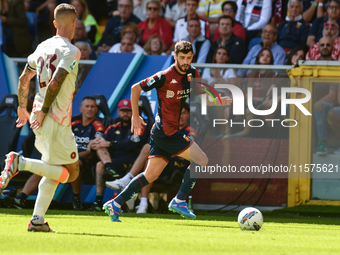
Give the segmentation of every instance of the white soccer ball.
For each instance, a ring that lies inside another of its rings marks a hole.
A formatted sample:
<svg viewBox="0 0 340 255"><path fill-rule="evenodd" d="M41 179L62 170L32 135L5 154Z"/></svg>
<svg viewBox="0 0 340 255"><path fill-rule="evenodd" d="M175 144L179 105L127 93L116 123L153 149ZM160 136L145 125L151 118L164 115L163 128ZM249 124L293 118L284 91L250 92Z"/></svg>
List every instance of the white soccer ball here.
<svg viewBox="0 0 340 255"><path fill-rule="evenodd" d="M261 212L257 209L253 207L247 207L240 212L238 216L238 221L239 225L242 230L256 230L256 231L260 230L263 224L263 216Z"/></svg>

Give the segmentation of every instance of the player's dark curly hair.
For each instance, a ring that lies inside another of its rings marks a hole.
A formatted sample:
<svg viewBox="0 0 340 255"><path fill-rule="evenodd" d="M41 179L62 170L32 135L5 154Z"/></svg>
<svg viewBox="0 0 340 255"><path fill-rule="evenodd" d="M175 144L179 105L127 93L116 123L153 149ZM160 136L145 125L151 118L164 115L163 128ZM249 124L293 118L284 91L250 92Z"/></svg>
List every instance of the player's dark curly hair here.
<svg viewBox="0 0 340 255"><path fill-rule="evenodd" d="M190 52L193 52L193 48L191 43L187 41L182 40L178 42L175 45L175 53L177 57L180 52L186 54Z"/></svg>

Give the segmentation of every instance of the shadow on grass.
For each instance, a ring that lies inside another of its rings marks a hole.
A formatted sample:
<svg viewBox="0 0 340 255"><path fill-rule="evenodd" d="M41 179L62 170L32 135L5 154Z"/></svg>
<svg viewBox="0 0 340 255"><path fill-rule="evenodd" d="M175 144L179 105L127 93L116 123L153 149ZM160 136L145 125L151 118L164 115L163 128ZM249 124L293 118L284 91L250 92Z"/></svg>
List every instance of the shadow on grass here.
<svg viewBox="0 0 340 255"><path fill-rule="evenodd" d="M229 229L237 229L240 227L224 226L214 226L210 225L196 224L181 224L181 226L197 227L213 228Z"/></svg>
<svg viewBox="0 0 340 255"><path fill-rule="evenodd" d="M59 235L69 235L86 236L91 236L104 237L108 237L113 238L111 237L120 238L127 238L134 239L141 238L145 239L145 237L135 236L127 236L117 235L111 234L113 235L107 234L102 234L86 233L71 233L61 232L56 233ZM155 239L153 238L147 237L149 238L147 239Z"/></svg>

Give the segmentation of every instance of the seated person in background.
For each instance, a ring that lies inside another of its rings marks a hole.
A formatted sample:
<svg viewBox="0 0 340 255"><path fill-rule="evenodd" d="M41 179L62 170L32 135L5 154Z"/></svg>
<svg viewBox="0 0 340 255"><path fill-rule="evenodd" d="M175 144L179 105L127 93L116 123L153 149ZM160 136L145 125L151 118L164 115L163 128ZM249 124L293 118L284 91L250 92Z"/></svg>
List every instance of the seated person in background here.
<svg viewBox="0 0 340 255"><path fill-rule="evenodd" d="M121 31L121 37L127 36L133 39L133 43L134 41L132 53L144 52L144 50L141 46L137 44L137 37L138 39L140 35L140 31L138 25L134 23L130 22L123 26L123 27ZM115 53L120 52L121 43L117 43L111 47L109 51L109 53Z"/></svg>
<svg viewBox="0 0 340 255"><path fill-rule="evenodd" d="M272 97L268 95L269 90L271 87L276 76L276 73L271 70L264 69L262 70L253 70L248 76L248 87L253 87L253 102L254 108L259 109L258 107L264 107L264 109L268 109L272 106L271 101ZM272 52L268 49L264 49L266 48L260 50L256 57L255 64L258 65L273 65L274 60Z"/></svg>
<svg viewBox="0 0 340 255"><path fill-rule="evenodd" d="M82 113L82 120L77 120L72 122L72 130L75 136L77 144L79 155L79 166L81 170L84 170L83 166L91 167L95 165L98 160L95 154L91 152L89 145L90 141L98 137L103 137L104 128L102 124L99 120L95 120L95 116L98 110L95 99L95 98L88 96L83 98L80 108L80 112ZM13 205L20 209L25 207L26 198L36 190L42 177L38 175L33 174L27 181L21 193L13 197L6 196L6 203ZM81 175L81 171L78 177L74 182L70 183L72 187L73 193L72 197L74 210L81 210L82 206L80 200Z"/></svg>
<svg viewBox="0 0 340 255"><path fill-rule="evenodd" d="M95 19L90 13L87 4L85 0L70 0L70 4L74 6L77 12L77 18L78 20L82 20L84 24L86 33L87 33L87 38L95 45L99 42L102 36L98 25L96 20Z"/></svg>
<svg viewBox="0 0 340 255"><path fill-rule="evenodd" d="M76 82L76 86L74 94L74 98L75 97L86 78L92 68L92 65L79 64L78 67L78 73ZM87 60L91 59L89 57L91 53L91 48L89 43L81 41L79 41L74 45L80 50L81 54L81 60Z"/></svg>
<svg viewBox="0 0 340 255"><path fill-rule="evenodd" d="M287 58L286 65L294 65L298 64L299 60L305 60L306 53L305 48L306 47L297 47L293 49L292 49L288 55Z"/></svg>
<svg viewBox="0 0 340 255"><path fill-rule="evenodd" d="M319 155L324 155L328 154L327 140L328 138L328 124L330 125L331 129L339 139L340 135L339 129L340 125L340 106L339 108L340 100L340 92L338 84L331 84L329 88L329 93L318 101L316 102L315 107L314 113L318 140L317 152L315 153ZM336 154L340 154L340 147L333 153ZM320 43L323 38L318 42Z"/></svg>
<svg viewBox="0 0 340 255"><path fill-rule="evenodd" d="M254 64L257 56L260 50L266 48L270 49L273 55L274 59L273 65L283 65L285 61L286 54L282 47L276 43L277 34L276 30L274 26L270 24L269 24L264 27L264 28L261 35L262 41L261 43L254 46L251 49L248 53L242 64ZM241 77L245 77L247 73L251 72L245 69L241 69L237 71L237 76Z"/></svg>
<svg viewBox="0 0 340 255"><path fill-rule="evenodd" d="M303 8L303 12L302 16L305 21L308 22L312 22L317 18L323 17L327 14L326 13L324 10L324 4L327 2L324 0L314 0L316 1L310 0L306 0L308 1L304 1Z"/></svg>
<svg viewBox="0 0 340 255"><path fill-rule="evenodd" d="M307 44L310 48L311 47L317 42L318 42L321 37L323 37L323 33L324 25L325 22L337 23L339 29L340 21L340 2L337 0L330 0L327 5L327 16L315 19L310 30L307 40Z"/></svg>
<svg viewBox="0 0 340 255"><path fill-rule="evenodd" d="M184 38L189 35L188 34L187 25L187 21L193 19L193 18L197 18L200 20L201 32L206 38L210 39L210 29L209 24L206 19L198 15L197 15L196 11L198 7L198 0L185 0L185 7L187 14L187 15L183 17L178 19L176 23L174 33L173 42L170 49L171 50L167 52L169 55L174 48L174 45L182 39L180 38Z"/></svg>
<svg viewBox="0 0 340 255"><path fill-rule="evenodd" d="M159 15L160 8L161 6L159 1L157 0L150 0L147 4L147 8L148 18L144 21L139 23L138 25L141 31L141 45L144 45L150 35L157 34L162 38L163 42L165 45L165 51L170 47L172 43L173 33L170 23Z"/></svg>
<svg viewBox="0 0 340 255"><path fill-rule="evenodd" d="M172 27L175 27L176 21L180 18L185 16L186 14L185 4L185 0L176 0L172 1L167 4L165 13L164 18L170 23Z"/></svg>
<svg viewBox="0 0 340 255"><path fill-rule="evenodd" d="M187 25L187 29L189 33L189 35L181 39L192 43L194 55L193 58L192 63L206 63L207 56L211 45L210 41L203 35L201 33L200 20L197 18L193 18L190 20L188 20Z"/></svg>
<svg viewBox="0 0 340 255"><path fill-rule="evenodd" d="M134 0L134 8L133 13L142 21L146 20L148 17L147 10L146 6L149 0ZM160 16L163 16L163 10L161 7L160 12Z"/></svg>
<svg viewBox="0 0 340 255"><path fill-rule="evenodd" d="M117 177L119 173L121 175L127 174L125 173L132 165L138 156L143 146L146 142L146 133L144 128L141 136L137 137L131 132L131 120L132 114L131 101L128 99L123 99L118 104L118 113L121 121L108 127L105 132L104 137L96 138L90 145L92 149L97 151L97 154L100 160L96 166L96 197L94 203L88 211L102 211L102 201L105 189L105 183L104 179L111 179Z"/></svg>
<svg viewBox="0 0 340 255"><path fill-rule="evenodd" d="M334 60L332 56L333 50L334 52L333 39L330 37L322 37L319 41L318 46L318 50L320 54L320 60L325 60L330 61Z"/></svg>
<svg viewBox="0 0 340 255"><path fill-rule="evenodd" d="M72 40L71 39L71 43L75 45L78 42L83 42L88 43L91 48L91 52L89 58L89 59L94 60L98 59L97 58L93 44L87 39L85 28L83 21L79 20L76 21L76 26L74 36Z"/></svg>
<svg viewBox="0 0 340 255"><path fill-rule="evenodd" d="M164 45L162 39L159 35L151 35L144 46L145 54L148 55L162 55L166 53L163 53Z"/></svg>
<svg viewBox="0 0 340 255"><path fill-rule="evenodd" d="M149 144L146 144L143 148L141 153L128 174L122 178L114 181L106 182L106 186L112 189L117 190L123 190L135 176L143 170L147 160L149 154L150 148ZM196 131L188 125L188 121L190 117L190 106L186 103L184 103L179 122L179 128L180 132L191 137L193 139L197 136ZM166 176L170 175L176 169L180 169L184 173L190 162L185 160L178 157L174 157L169 163L163 171L161 175ZM146 213L148 204L147 199L149 193L152 186L152 182L141 190L141 197L140 204L138 208L137 213Z"/></svg>
<svg viewBox="0 0 340 255"><path fill-rule="evenodd" d="M230 16L234 21L233 34L239 37L244 41L246 40L246 34L245 30L240 22L236 21L235 19L237 12L238 8L236 2L232 1L225 1L222 5L222 12L223 16ZM214 42L220 37L221 37L219 30L220 29L216 29L213 41Z"/></svg>
<svg viewBox="0 0 340 255"><path fill-rule="evenodd" d="M12 57L27 57L30 52L31 48L31 37L28 31L27 24L27 19L24 7L23 1L19 0L13 0L7 1L0 2L0 18L2 25L2 30L3 36L3 43L5 50L6 54ZM1 29L1 23L0 26Z"/></svg>
<svg viewBox="0 0 340 255"><path fill-rule="evenodd" d="M255 109L262 110L266 110L271 108L272 104L272 88L275 86L274 83L276 77L276 73L271 70L265 69L261 70L253 70L248 76L248 87L253 87L252 94L252 103ZM270 135L273 130L274 129L270 128L271 123L266 123L262 128L252 129L247 125L244 130L232 135L236 136L252 136L258 138L270 138ZM261 49L256 58L255 64L260 65L273 65L274 60L272 52L268 49ZM279 106L276 111L270 115L262 116L256 116L257 118L262 119L270 119L274 118L275 114L280 111ZM253 113L252 115L249 111L246 115L246 120L254 118ZM278 96L278 102L280 102L280 96ZM247 97L251 95L247 95Z"/></svg>
<svg viewBox="0 0 340 255"><path fill-rule="evenodd" d="M132 38L128 36L124 36L121 41L119 49L110 53L132 53L134 49L134 42Z"/></svg>
<svg viewBox="0 0 340 255"><path fill-rule="evenodd" d="M140 19L138 18L132 13L133 9L133 0L119 0L118 5L119 16L114 16L109 19L106 24L105 30L102 36L102 38L97 45L98 56L102 52L108 52L113 45L121 41L121 30L124 25L130 22L136 23L136 24L140 22Z"/></svg>
<svg viewBox="0 0 340 255"><path fill-rule="evenodd" d="M108 16L109 10L113 8L117 10L117 4L118 0L86 0L88 7L89 10L97 22L98 24L103 18L107 18ZM69 1L67 0L61 0L64 1Z"/></svg>
<svg viewBox="0 0 340 255"><path fill-rule="evenodd" d="M301 0L290 0L288 6L288 15L286 16L286 20L279 24L277 31L278 36L277 37L277 41L280 46L286 51L284 52L289 52L293 48L300 46L305 46L306 44L309 31L311 25L302 19L302 12L303 8Z"/></svg>
<svg viewBox="0 0 340 255"><path fill-rule="evenodd" d="M339 28L337 23L335 22L325 22L324 24L323 35L324 37L328 37L332 38L333 42L333 46L332 57L333 60L339 60L340 58L340 38L338 37L339 33ZM321 55L319 51L319 43L315 43L309 50L306 57L307 60L321 60Z"/></svg>
<svg viewBox="0 0 340 255"><path fill-rule="evenodd" d="M257 1L237 0L238 12L235 19L241 23L246 30L246 44L248 45L251 39L255 38L268 23L271 17L272 13L272 1L270 0Z"/></svg>
<svg viewBox="0 0 340 255"><path fill-rule="evenodd" d="M205 68L201 77L207 79L211 78L215 78L214 80L214 84L227 82L229 84L236 84L236 75L234 70L232 69L227 69L209 68ZM222 46L219 46L215 52L213 56L213 63L222 64L230 63L230 58L228 50Z"/></svg>
<svg viewBox="0 0 340 255"><path fill-rule="evenodd" d="M56 6L57 1L55 0L25 0L24 3L24 7L26 12L35 12L38 17L38 18L43 14L44 14L43 10L47 9L48 13L48 22L52 36L53 35L55 34L55 29L53 24L54 18L54 9L55 9L57 5Z"/></svg>
<svg viewBox="0 0 340 255"><path fill-rule="evenodd" d="M214 34L216 29L217 28L219 19L222 15L222 13L221 6L224 1L225 0L212 0L214 1L206 0L202 0L199 2L199 6L197 10L198 15L208 20L210 26L211 38L214 38Z"/></svg>
<svg viewBox="0 0 340 255"><path fill-rule="evenodd" d="M221 35L221 37L216 40L212 45L209 52L207 59L207 63L211 63L213 59L213 55L217 48L221 46L225 47L229 51L230 55L230 63L237 64L241 64L246 54L246 46L243 40L239 37L233 34L234 20L229 16L223 16L219 18L218 26L219 24L218 29Z"/></svg>

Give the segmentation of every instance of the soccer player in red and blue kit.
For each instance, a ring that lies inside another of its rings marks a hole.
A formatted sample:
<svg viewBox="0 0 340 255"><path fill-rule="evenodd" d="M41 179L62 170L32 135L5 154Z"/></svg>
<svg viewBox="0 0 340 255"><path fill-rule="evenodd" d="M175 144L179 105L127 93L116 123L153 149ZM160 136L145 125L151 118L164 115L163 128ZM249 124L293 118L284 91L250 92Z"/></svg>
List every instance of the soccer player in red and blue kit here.
<svg viewBox="0 0 340 255"><path fill-rule="evenodd" d="M123 203L138 194L139 190L143 187L157 179L173 156L178 156L202 166L206 166L208 162L206 154L200 149L198 145L187 136L179 132L179 120L182 108L185 101L191 92L190 81L195 78L200 78L198 71L191 64L193 57L193 49L191 43L186 41L181 41L175 44L175 63L170 67L164 71L159 72L148 78L132 86L131 91L132 115L131 131L138 137L142 132L144 123L143 119L139 116L138 103L141 90L146 91L156 88L158 96L158 111L154 125L151 131L150 142L150 153L145 172L141 173L135 177L123 191L115 198L104 204L103 208L110 217L112 221L120 222L119 218L120 208ZM169 205L169 210L176 212L187 218L193 219L197 217L187 209L186 198L194 186L197 178L190 177L190 165L185 173L180 189L175 198L173 198ZM232 101L229 97L221 97L222 105L230 105ZM196 82L197 94L200 90L199 88L204 86Z"/></svg>

